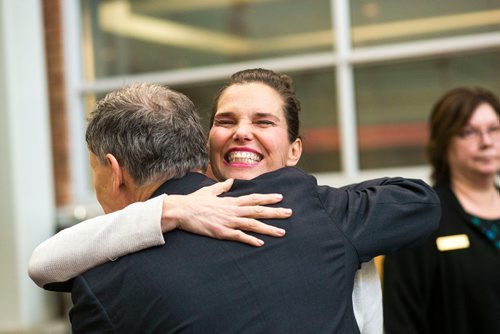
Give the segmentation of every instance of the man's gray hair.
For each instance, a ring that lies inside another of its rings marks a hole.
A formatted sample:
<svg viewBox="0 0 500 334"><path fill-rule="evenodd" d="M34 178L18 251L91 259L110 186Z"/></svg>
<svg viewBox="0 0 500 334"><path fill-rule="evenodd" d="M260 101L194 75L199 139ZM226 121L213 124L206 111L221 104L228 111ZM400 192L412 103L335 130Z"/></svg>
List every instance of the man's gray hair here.
<svg viewBox="0 0 500 334"><path fill-rule="evenodd" d="M86 133L86 139L89 150L96 155L100 163L106 163L106 154L111 153L130 174L138 186L144 186L151 183L184 176L188 172L192 170L206 170L208 158L205 136L193 103L189 98L178 92L159 85L142 83L128 86L109 93L97 103L95 110L91 113Z"/></svg>

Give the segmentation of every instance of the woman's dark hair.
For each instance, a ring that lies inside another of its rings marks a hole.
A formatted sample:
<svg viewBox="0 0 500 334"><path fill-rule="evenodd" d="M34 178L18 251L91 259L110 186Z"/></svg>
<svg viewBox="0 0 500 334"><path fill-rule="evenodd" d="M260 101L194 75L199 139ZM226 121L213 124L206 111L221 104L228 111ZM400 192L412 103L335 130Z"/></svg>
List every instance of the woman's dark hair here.
<svg viewBox="0 0 500 334"><path fill-rule="evenodd" d="M485 89L477 87L473 88L463 87L459 87L448 92L437 101L432 110L429 120L430 137L426 149L427 156L432 168L431 177L434 183L450 182L450 169L448 159L448 150L451 139L462 131L467 124L477 107L484 103L490 104L500 118L500 103L498 97L491 92Z"/></svg>
<svg viewBox="0 0 500 334"><path fill-rule="evenodd" d="M292 78L284 74L279 74L270 70L257 68L255 69L249 69L237 72L232 75L228 82L220 89L215 98L210 121L210 127L212 127L219 100L224 91L231 86L238 84L257 83L262 83L274 89L281 97L283 101L283 109L287 124L289 141L292 142L299 138L300 123L299 120L299 113L301 109L300 103L295 94L292 83Z"/></svg>

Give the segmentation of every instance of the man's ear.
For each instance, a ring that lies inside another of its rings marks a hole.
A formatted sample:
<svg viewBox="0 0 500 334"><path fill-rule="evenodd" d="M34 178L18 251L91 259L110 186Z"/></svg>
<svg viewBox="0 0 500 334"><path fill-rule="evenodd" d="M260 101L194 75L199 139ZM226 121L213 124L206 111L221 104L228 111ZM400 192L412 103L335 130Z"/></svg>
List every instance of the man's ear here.
<svg viewBox="0 0 500 334"><path fill-rule="evenodd" d="M105 157L106 157L106 161L108 165L111 169L112 185L114 193L115 192L119 191L120 188L123 183L123 173L122 168L117 160L112 154L108 153Z"/></svg>
<svg viewBox="0 0 500 334"><path fill-rule="evenodd" d="M301 156L302 152L302 142L300 138L297 138L291 145L289 149L287 162L286 166L295 166L298 162Z"/></svg>

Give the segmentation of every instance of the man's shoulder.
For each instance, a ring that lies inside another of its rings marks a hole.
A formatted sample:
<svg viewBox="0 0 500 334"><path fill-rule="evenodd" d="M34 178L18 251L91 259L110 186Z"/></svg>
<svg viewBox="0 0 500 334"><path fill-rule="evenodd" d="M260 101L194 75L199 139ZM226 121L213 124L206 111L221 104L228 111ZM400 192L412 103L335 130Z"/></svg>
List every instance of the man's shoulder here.
<svg viewBox="0 0 500 334"><path fill-rule="evenodd" d="M313 187L317 185L317 182L316 178L308 174L299 168L295 167L285 167L274 171L263 174L249 181L237 180L239 183L261 188L264 187L277 187L285 189L290 189L298 187L307 187L305 186Z"/></svg>
<svg viewBox="0 0 500 334"><path fill-rule="evenodd" d="M280 178L284 178L288 177L295 178L300 178L312 180L315 180L315 178L301 169L297 167L284 167L277 170L263 174L256 179L261 178L265 179L267 178L271 179Z"/></svg>
<svg viewBox="0 0 500 334"><path fill-rule="evenodd" d="M216 182L203 174L195 172L190 172L180 178L170 179L165 182L155 191L151 197L155 197L164 193L171 194L188 194L193 192L203 187L211 185Z"/></svg>
<svg viewBox="0 0 500 334"><path fill-rule="evenodd" d="M281 202L281 205L290 205L295 206L300 204L305 205L306 202L312 201L318 197L313 195L318 192L317 181L313 176L309 175L298 168L286 167L272 172L263 174L251 180L236 180L229 192L223 194L223 196L237 196L246 195L254 193L277 193L284 196L284 202Z"/></svg>

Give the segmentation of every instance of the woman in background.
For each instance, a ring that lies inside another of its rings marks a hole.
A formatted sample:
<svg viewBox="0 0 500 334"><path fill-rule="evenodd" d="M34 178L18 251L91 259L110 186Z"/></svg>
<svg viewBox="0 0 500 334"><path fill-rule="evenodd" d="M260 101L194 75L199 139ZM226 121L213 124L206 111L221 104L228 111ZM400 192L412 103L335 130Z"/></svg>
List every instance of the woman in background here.
<svg viewBox="0 0 500 334"><path fill-rule="evenodd" d="M437 333L441 334L500 333L500 195L498 181L500 166L500 104L497 96L482 88L457 88L446 93L435 105L430 116L430 138L427 148L428 157L432 168L432 178L442 206L442 216L439 229L421 245L386 256L384 266L384 322L387 334L420 334Z"/></svg>

